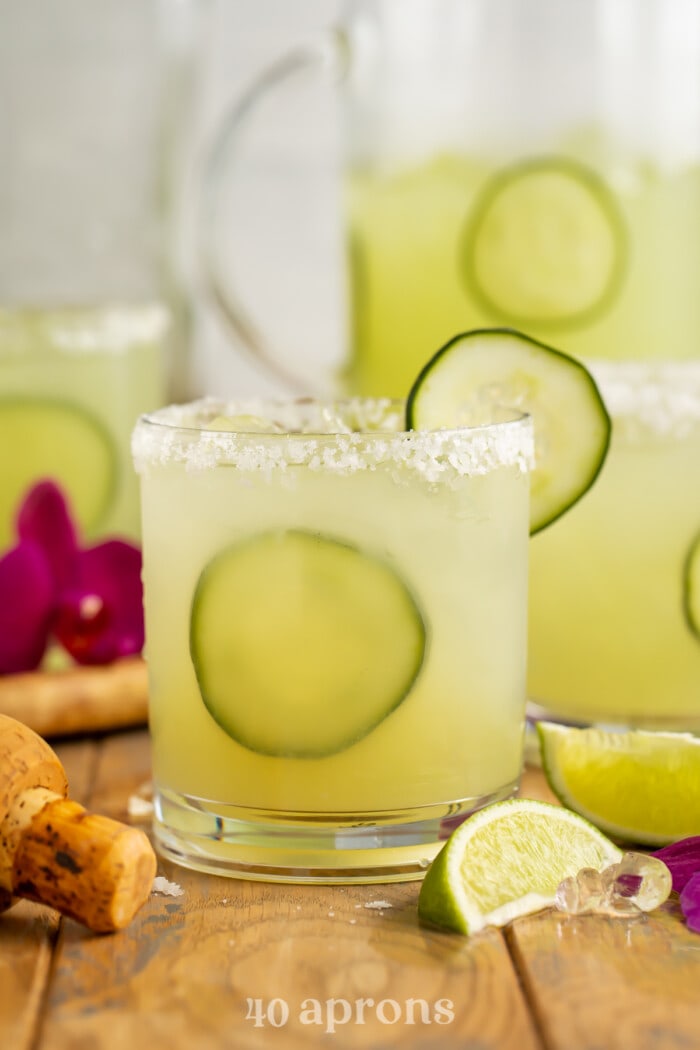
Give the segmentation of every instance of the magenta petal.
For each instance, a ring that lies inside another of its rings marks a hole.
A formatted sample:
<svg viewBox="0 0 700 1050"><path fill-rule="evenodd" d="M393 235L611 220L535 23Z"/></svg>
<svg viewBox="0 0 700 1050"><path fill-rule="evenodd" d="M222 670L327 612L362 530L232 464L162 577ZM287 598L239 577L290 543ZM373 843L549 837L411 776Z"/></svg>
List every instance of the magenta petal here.
<svg viewBox="0 0 700 1050"><path fill-rule="evenodd" d="M17 673L34 669L39 665L46 648L54 605L54 582L48 561L41 548L30 541L23 541L0 559L0 674Z"/></svg>
<svg viewBox="0 0 700 1050"><path fill-rule="evenodd" d="M653 854L664 862L671 872L673 890L680 893L696 872L700 871L700 836L693 836L678 841L660 849Z"/></svg>
<svg viewBox="0 0 700 1050"><path fill-rule="evenodd" d="M102 599L94 592L72 588L61 595L56 618L53 627L54 634L58 640L76 661L81 664L102 664L112 662L118 656L118 648L109 612Z"/></svg>
<svg viewBox="0 0 700 1050"><path fill-rule="evenodd" d="M680 905L687 922L688 927L695 932L700 932L700 871L697 871L687 883L680 896Z"/></svg>
<svg viewBox="0 0 700 1050"><path fill-rule="evenodd" d="M83 664L100 664L141 652L144 642L144 631L141 574L141 554L138 548L122 540L110 540L78 553L75 565L74 584L60 595L58 615L54 627L55 636L76 661Z"/></svg>
<svg viewBox="0 0 700 1050"><path fill-rule="evenodd" d="M67 585L71 579L78 547L76 530L71 516L69 507L61 489L52 480L42 480L32 487L24 498L17 517L17 532L20 540L29 540L40 546L46 556L58 590Z"/></svg>

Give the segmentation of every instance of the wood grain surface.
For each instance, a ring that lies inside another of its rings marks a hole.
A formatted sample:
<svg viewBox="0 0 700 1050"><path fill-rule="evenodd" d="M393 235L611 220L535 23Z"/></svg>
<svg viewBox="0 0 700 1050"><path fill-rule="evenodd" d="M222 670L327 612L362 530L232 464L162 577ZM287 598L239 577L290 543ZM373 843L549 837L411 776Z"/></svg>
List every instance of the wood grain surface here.
<svg viewBox="0 0 700 1050"><path fill-rule="evenodd" d="M506 930L486 930L470 939L421 927L416 917L417 884L358 887L278 886L206 876L161 862L158 873L182 887L181 896L152 895L129 928L119 933L100 937L43 909L22 903L0 917L0 1045L8 1050L201 1050L312 1047L501 1050L688 1050L700 1046L700 938L687 931L674 901L647 918L612 920L597 916L571 918L548 911L519 920ZM129 796L142 788L149 775L149 748L145 732L135 731L58 746L75 798L101 813L125 819ZM552 799L538 770L528 770L523 781L523 795ZM365 907L379 900L391 907Z"/></svg>

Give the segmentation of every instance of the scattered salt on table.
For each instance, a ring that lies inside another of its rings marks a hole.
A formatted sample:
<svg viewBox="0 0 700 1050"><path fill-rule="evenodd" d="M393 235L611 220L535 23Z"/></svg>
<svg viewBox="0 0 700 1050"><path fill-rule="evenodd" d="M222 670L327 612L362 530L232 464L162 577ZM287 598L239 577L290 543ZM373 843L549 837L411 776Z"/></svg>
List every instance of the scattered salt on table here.
<svg viewBox="0 0 700 1050"><path fill-rule="evenodd" d="M127 809L129 817L138 819L151 816L154 808L152 801L143 798L137 795L133 795L128 798Z"/></svg>
<svg viewBox="0 0 700 1050"><path fill-rule="evenodd" d="M139 786L135 792L129 798L127 804L127 810L129 817L137 820L151 817L154 809L153 802L153 786L151 781L147 781Z"/></svg>
<svg viewBox="0 0 700 1050"><path fill-rule="evenodd" d="M179 884L172 882L161 876L159 876L154 879L152 886L152 892L161 895L177 897L184 894L184 890Z"/></svg>

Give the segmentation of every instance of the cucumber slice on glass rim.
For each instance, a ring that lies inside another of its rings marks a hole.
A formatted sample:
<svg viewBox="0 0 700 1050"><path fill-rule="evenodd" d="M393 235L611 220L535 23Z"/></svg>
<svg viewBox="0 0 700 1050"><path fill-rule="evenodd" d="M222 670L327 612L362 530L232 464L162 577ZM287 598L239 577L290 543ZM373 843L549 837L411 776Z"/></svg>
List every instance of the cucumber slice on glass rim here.
<svg viewBox="0 0 700 1050"><path fill-rule="evenodd" d="M522 327L530 325L570 327L587 323L612 303L619 289L626 265L626 228L617 200L604 181L593 170L570 158L556 156L529 159L499 171L484 187L465 225L460 248L460 264L469 289L494 318Z"/></svg>
<svg viewBox="0 0 700 1050"><path fill-rule="evenodd" d="M694 635L700 640L700 532L692 542L684 563L683 597L684 611L687 623Z"/></svg>
<svg viewBox="0 0 700 1050"><path fill-rule="evenodd" d="M425 365L411 389L406 406L407 429L437 429L468 425L474 404L496 404L527 412L533 417L535 437L535 466L531 476L530 533L534 534L557 519L586 493L598 476L610 445L611 421L595 381L582 362L516 331L504 328L477 329L455 336Z"/></svg>
<svg viewBox="0 0 700 1050"><path fill-rule="evenodd" d="M118 474L118 462L115 447L106 429L98 419L79 405L49 398L10 395L0 398L0 447L6 451L0 458L0 541L4 546L10 542L16 510L26 491L38 480L51 477L64 489L80 526L88 532L93 532L104 517L112 501Z"/></svg>
<svg viewBox="0 0 700 1050"><path fill-rule="evenodd" d="M211 716L230 737L252 751L273 756L318 758L344 750L367 735L405 700L420 670L425 652L426 632L422 616L405 582L389 564L339 539L303 530L292 529L261 533L226 548L204 568L196 587L191 610L190 652L202 699Z"/></svg>

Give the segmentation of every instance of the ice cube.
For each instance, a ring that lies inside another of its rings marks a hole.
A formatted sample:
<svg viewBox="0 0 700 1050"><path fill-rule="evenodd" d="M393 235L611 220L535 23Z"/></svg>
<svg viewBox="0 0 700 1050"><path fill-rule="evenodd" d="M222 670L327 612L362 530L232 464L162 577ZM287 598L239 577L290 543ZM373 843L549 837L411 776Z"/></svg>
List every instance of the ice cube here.
<svg viewBox="0 0 700 1050"><path fill-rule="evenodd" d="M611 872L608 877L611 881L610 890L611 899L619 899L631 901L642 911L647 912L659 907L668 897L672 888L672 879L670 871L664 862L654 856L633 852L626 852L619 864L613 866L605 872Z"/></svg>
<svg viewBox="0 0 700 1050"><path fill-rule="evenodd" d="M564 879L557 889L555 903L558 910L571 914L597 913L621 917L629 917L653 910L667 899L671 891L671 874L665 864L656 857L627 851L619 862L599 872L591 868L584 868L576 875Z"/></svg>
<svg viewBox="0 0 700 1050"><path fill-rule="evenodd" d="M599 911L607 905L607 892L601 873L592 868L584 868L579 871L577 875L564 879L557 889L556 898L556 906L561 910L571 914L580 914Z"/></svg>

